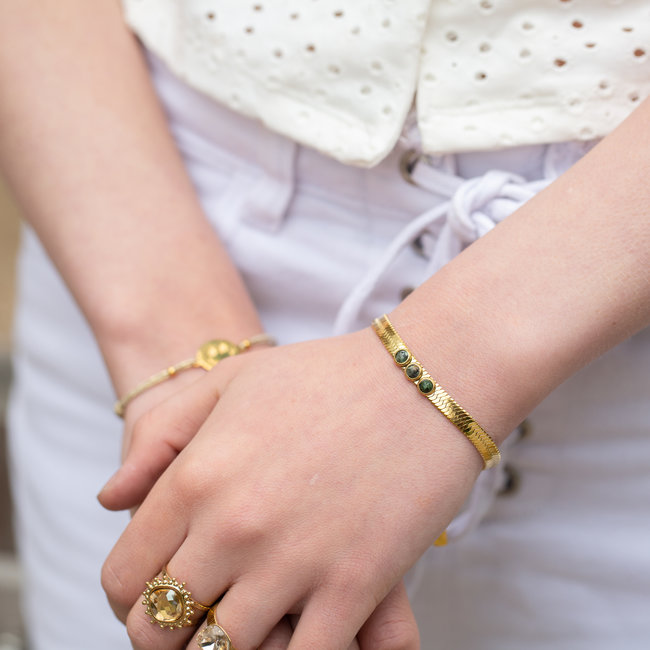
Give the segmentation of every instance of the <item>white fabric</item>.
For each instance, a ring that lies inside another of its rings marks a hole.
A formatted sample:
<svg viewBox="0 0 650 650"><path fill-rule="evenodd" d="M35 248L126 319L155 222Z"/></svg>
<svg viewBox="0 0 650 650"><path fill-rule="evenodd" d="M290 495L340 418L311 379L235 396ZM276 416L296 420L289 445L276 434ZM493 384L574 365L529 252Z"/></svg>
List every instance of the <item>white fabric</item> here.
<svg viewBox="0 0 650 650"><path fill-rule="evenodd" d="M309 0L123 0L127 22L150 49L164 59L181 78L232 109L262 121L268 128L344 162L366 166L375 164L392 150L417 93L417 109L424 150L430 153L473 151L578 139L589 140L609 133L650 91L650 4L644 0L359 0Z"/></svg>
<svg viewBox="0 0 650 650"><path fill-rule="evenodd" d="M645 650L650 633L646 594L650 593L650 412L648 396L650 332L645 332L615 349L550 396L531 417L533 436L518 443L514 437L503 452L521 473L521 489L506 497L495 496L504 482L503 470L484 472L467 508L451 529L457 541L444 549L432 549L410 580L411 595L422 626L424 650L545 650L549 648ZM412 174L425 188L405 183L398 173L399 158L411 143L402 145L374 170L351 169L288 140L190 90L154 62L153 74L183 156L207 215L243 273L266 328L283 343L331 335L342 305L364 285L364 296L345 317L346 327L359 328L396 305L404 288L419 284L431 271L429 256L448 232L446 250L452 252L483 232L584 151L580 144L520 148L500 153L451 156L421 160ZM19 541L25 567L25 606L32 650L127 650L130 646L122 628L112 617L99 586L100 564L127 521L126 515L103 512L93 497L118 465L121 422L111 413L112 391L91 333L33 233L26 231L20 258L20 286L15 335L15 381L10 404L10 441ZM402 243L418 236L425 255ZM377 268L370 289L364 279ZM438 211L448 216L434 223Z"/></svg>

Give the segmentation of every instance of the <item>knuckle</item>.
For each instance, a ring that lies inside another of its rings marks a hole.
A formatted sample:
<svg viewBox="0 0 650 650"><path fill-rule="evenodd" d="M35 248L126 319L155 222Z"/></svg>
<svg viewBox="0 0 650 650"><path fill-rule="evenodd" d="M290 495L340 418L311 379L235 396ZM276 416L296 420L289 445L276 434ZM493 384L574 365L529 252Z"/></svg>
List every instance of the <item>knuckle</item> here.
<svg viewBox="0 0 650 650"><path fill-rule="evenodd" d="M377 572L372 557L368 555L355 555L344 560L340 558L337 563L337 569L332 579L334 588L341 593L346 593L355 595L355 597L362 596L366 597L376 591L376 584L375 584ZM381 599L376 599L375 606L378 605Z"/></svg>
<svg viewBox="0 0 650 650"><path fill-rule="evenodd" d="M192 409L181 408L180 405L173 409L167 408L165 412L164 417L166 424L166 428L169 432L171 439L185 442L191 438L200 428L204 421L200 416L205 414L203 412L199 412ZM154 416L155 418L156 409L154 409Z"/></svg>
<svg viewBox="0 0 650 650"><path fill-rule="evenodd" d="M269 533L272 528L268 515L263 512L259 508L247 506L238 508L227 519L227 523L224 524L223 532L226 539L230 539L236 544L240 544L253 545L265 538Z"/></svg>
<svg viewBox="0 0 650 650"><path fill-rule="evenodd" d="M195 630L192 626L173 630L165 629L150 618L146 616L140 607L134 607L130 612L126 621L126 630L134 650L160 650L164 648L185 648Z"/></svg>
<svg viewBox="0 0 650 650"><path fill-rule="evenodd" d="M219 478L210 463L205 462L204 459L190 457L183 460L174 471L173 482L174 490L178 496L180 503L191 504L202 502L206 495L214 494L219 483Z"/></svg>
<svg viewBox="0 0 650 650"><path fill-rule="evenodd" d="M173 480L174 486L174 490L180 503L190 504L194 503L195 496L199 491L199 484L203 482L198 474L194 473L191 468L185 462L174 474Z"/></svg>
<svg viewBox="0 0 650 650"><path fill-rule="evenodd" d="M402 619L389 619L378 625L371 636L370 647L376 650L417 650L420 646L419 633L415 622Z"/></svg>
<svg viewBox="0 0 650 650"><path fill-rule="evenodd" d="M127 632L133 646L135 648L143 650L146 649L156 650L161 647L161 642L159 634L160 630L150 621L139 617L129 617L127 624Z"/></svg>
<svg viewBox="0 0 650 650"><path fill-rule="evenodd" d="M360 567L352 566L344 571L338 571L331 581L331 585L338 593L351 595L351 597L356 598L361 595L369 593L369 581L364 571L362 571Z"/></svg>
<svg viewBox="0 0 650 650"><path fill-rule="evenodd" d="M134 439L139 438L145 438L151 436L157 429L157 423L158 419L156 413L156 409L153 408L140 415L133 425L132 432L132 436Z"/></svg>
<svg viewBox="0 0 650 650"><path fill-rule="evenodd" d="M101 585L112 604L121 607L125 607L129 606L126 596L126 589L124 583L110 561L108 559L102 567L101 576Z"/></svg>
<svg viewBox="0 0 650 650"><path fill-rule="evenodd" d="M273 641L273 640L262 646L255 645L250 642L246 643L238 643L236 646L234 645L232 647L238 650L263 650L274 650L281 649L285 650L287 647L287 643L282 644L278 641ZM232 636L233 640L233 645L234 643L234 639Z"/></svg>

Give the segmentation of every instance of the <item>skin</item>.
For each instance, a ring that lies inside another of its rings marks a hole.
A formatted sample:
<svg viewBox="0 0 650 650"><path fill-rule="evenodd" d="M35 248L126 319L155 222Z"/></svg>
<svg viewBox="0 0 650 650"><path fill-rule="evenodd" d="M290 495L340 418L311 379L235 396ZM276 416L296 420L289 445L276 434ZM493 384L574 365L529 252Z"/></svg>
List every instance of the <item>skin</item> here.
<svg viewBox="0 0 650 650"><path fill-rule="evenodd" d="M405 390L404 381L371 330L231 359L135 425L133 455L124 462L138 476L136 445L144 451L168 424L202 404L210 413L195 435L190 426L175 427L172 436L181 453L161 475L106 563L104 579L119 616L125 616L137 647L175 647L163 638L148 638L140 608L132 606L142 580L128 568L142 565L142 575L153 570L160 558L172 557L169 568L187 576L201 551L220 560L205 583L207 599L226 591L218 616L239 644L252 649L278 617L287 612L302 612L289 648L344 648L370 611L448 523L480 471L479 457L469 443L419 395ZM646 104L621 127L555 183L432 277L392 314L392 321L420 360L435 359L435 377L500 441L552 389L598 354L648 323L650 301L648 191L642 181L649 168L644 121L650 105ZM112 490L128 490L118 477L101 499L110 506ZM170 511L177 525L155 523L162 509ZM252 625L248 614L274 602ZM264 391L250 391L264 377ZM299 577L292 574L293 566L303 567ZM212 452L218 466L205 462ZM607 185L608 195L592 190ZM275 558L269 574L268 557Z"/></svg>
<svg viewBox="0 0 650 650"><path fill-rule="evenodd" d="M241 278L206 220L170 134L139 48L124 24L118 1L44 0L15 3L4 0L0 1L0 88L7 89L0 103L0 167L20 203L25 218L36 231L90 323L102 351L117 394L121 394L174 359L192 357L198 343L219 336L236 342L263 330ZM364 628L365 639L382 635L403 639L381 647L418 647L417 629L403 590L396 588L392 597L372 615ZM202 376L202 371L190 371L142 396L130 408L125 424L124 451L129 450L133 419ZM264 642L270 647L287 647L287 628L285 623ZM132 507L146 495L147 487L128 499ZM147 485L157 469L145 470ZM177 450L168 448L167 462L175 456Z"/></svg>
<svg viewBox="0 0 650 650"><path fill-rule="evenodd" d="M119 616L124 617L138 648L175 647L168 639L147 630L136 599L142 578L166 557L179 575L195 575L195 587L207 600L225 592L218 616L240 646L252 649L283 614L301 612L288 648L345 648L372 609L445 527L466 496L482 466L477 452L429 403L408 387L374 334L368 329L345 336L265 351L229 360L134 425L132 453L125 460L131 478L155 458L143 454L160 435L182 450L169 467L162 461L154 474L159 477L105 565L104 581ZM555 387L599 354L648 324L650 317L650 235L646 178L650 165L646 127L650 104L646 104L560 179L434 275L391 314L392 321L415 354L442 384L499 442ZM136 486L119 475L100 498L113 508ZM220 559L206 577L191 573L201 552ZM202 407L208 415L198 429L175 421ZM156 522L164 509L176 524ZM251 612L266 611L251 623ZM264 390L250 390L263 381Z"/></svg>
<svg viewBox="0 0 650 650"><path fill-rule="evenodd" d="M419 644L399 580L452 519L481 469L480 457L468 441L405 381L372 331L365 329L350 335L254 352L227 360L209 373L190 372L139 397L127 410L124 466L99 496L106 508L140 507L105 563L102 580L116 614L126 622L135 649L177 649L191 642L192 629L170 634L149 624L140 603L142 586L164 566L188 582L198 600L210 603L225 592L217 614L239 650L258 647L299 649L414 648ZM206 224L166 129L136 50L112 3L6 2L0 31L0 83L14 90L0 109L0 141L0 161L26 212L91 323L119 394L173 360L191 356L195 343L218 335L237 340L262 330L237 273ZM567 173L418 288L390 316L398 331L433 375L499 442L553 389L586 363L650 322L650 191L646 182L650 169L649 102L643 103L628 120ZM57 44L45 58L19 37L26 20L38 41ZM57 97L63 74L71 111L51 111L42 97ZM81 252L71 245L70 231L78 233L87 244ZM174 282L174 304L170 304L168 282ZM37 70L40 84L29 83Z"/></svg>

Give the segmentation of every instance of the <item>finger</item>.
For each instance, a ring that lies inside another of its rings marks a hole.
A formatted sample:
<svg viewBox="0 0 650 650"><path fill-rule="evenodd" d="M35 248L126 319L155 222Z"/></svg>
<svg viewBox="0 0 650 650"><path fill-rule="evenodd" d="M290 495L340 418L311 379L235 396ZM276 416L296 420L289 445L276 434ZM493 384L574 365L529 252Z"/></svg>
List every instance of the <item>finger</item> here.
<svg viewBox="0 0 650 650"><path fill-rule="evenodd" d="M378 606L363 626L357 636L361 650L418 650L420 646L419 633L416 621L412 611L404 585L401 581Z"/></svg>
<svg viewBox="0 0 650 650"><path fill-rule="evenodd" d="M291 625L287 619L283 618L276 626L258 648L258 650L286 650L291 639L292 631Z"/></svg>
<svg viewBox="0 0 650 650"><path fill-rule="evenodd" d="M176 463L169 468L155 484L114 547L104 565L102 573L102 582L110 603L119 619L125 621L129 611L140 596L146 582L159 573L161 569L176 553L185 540L193 514L207 498L207 493L219 493L212 468L205 465L203 456L198 455L189 460L189 464L175 471ZM214 395L213 379L208 373L206 384L210 387L208 391ZM217 542L220 535L217 531L208 537ZM218 521L219 512L213 512L214 521ZM194 574L182 574L188 578Z"/></svg>
<svg viewBox="0 0 650 650"><path fill-rule="evenodd" d="M370 613L359 611L359 607L355 607L354 601L360 602L361 597L352 599L344 597L343 592L337 591L341 598L333 600L331 596L323 597L312 597L307 604L300 617L293 634L288 650L301 650L306 647L312 650L344 650L352 646L357 632Z"/></svg>
<svg viewBox="0 0 650 650"><path fill-rule="evenodd" d="M132 609L126 621L127 631L134 650L157 650L170 649L179 650L187 645L195 631L196 627L185 627L178 629L163 629L156 623L144 618L144 606ZM198 619L197 625L202 621Z"/></svg>
<svg viewBox="0 0 650 650"><path fill-rule="evenodd" d="M289 575L271 575L271 571L262 572L247 573L245 579L235 584L228 589L218 607L218 622L225 629L232 640L233 646L239 650L252 650L262 645L279 623L284 620L284 614L292 609L297 599L298 589L290 589L285 586L291 584ZM287 645L281 647L287 648L291 635L286 636L286 628L282 624L283 633L277 632L278 638L286 639Z"/></svg>
<svg viewBox="0 0 650 650"><path fill-rule="evenodd" d="M205 543L200 553L187 553L193 546L186 540L166 567L158 582L152 582L144 597L132 607L127 618L127 630L134 647L140 650L176 650L184 645L195 632L197 626L203 622L206 612L225 591L231 581L226 569L226 564L215 559L216 555L208 550L209 546ZM152 614L161 615L162 623L152 625ZM170 593L172 599L153 599L156 593L165 596ZM166 585L170 586L172 591L162 591ZM177 629L169 629L170 624ZM158 605L162 600L162 607Z"/></svg>
<svg viewBox="0 0 650 650"><path fill-rule="evenodd" d="M300 616L296 614L297 615L292 615L288 617L291 624L292 631L297 626ZM361 650L357 639L354 639L347 650Z"/></svg>
<svg viewBox="0 0 650 650"><path fill-rule="evenodd" d="M228 567L233 566L227 555L220 555L205 543L197 545L190 535L167 566L169 576L186 582L184 589L189 590L192 600L204 608L212 605L223 596L219 604L219 622L231 637L234 647L245 650L259 647L281 620L294 599L276 586L287 582L287 574L277 579L275 569L266 569L262 571L247 570L245 581L237 582L231 577ZM172 634L158 626L151 626L149 613L141 603L136 603L127 617L127 630L134 646L140 650L177 650L179 638L186 642L186 635ZM192 616L188 622L199 623L203 614ZM199 608L193 607L197 615Z"/></svg>
<svg viewBox="0 0 650 650"><path fill-rule="evenodd" d="M194 382L142 415L133 426L130 436L131 441L121 468L116 473L107 483L98 496L100 503L109 510L122 510L139 505L163 472L195 435L218 401L218 393L215 389L214 377L206 375L202 379Z"/></svg>
<svg viewBox="0 0 650 650"><path fill-rule="evenodd" d="M290 641L292 632L292 628L286 616L276 625L267 637L256 650L286 650ZM187 646L187 650L194 649L199 646L199 641L203 635L206 635L207 623L203 623L197 631L190 642ZM229 637L229 633L224 626L220 625ZM243 650L238 647L237 650ZM205 643L208 641L201 640Z"/></svg>
<svg viewBox="0 0 650 650"><path fill-rule="evenodd" d="M118 618L123 622L136 601L142 601L141 595L147 582L157 575L169 558L173 557L182 544L187 534L187 523L183 515L182 497L168 491L163 493L166 499L159 498L155 488L149 499L144 502L120 537L104 564L101 579L110 604Z"/></svg>

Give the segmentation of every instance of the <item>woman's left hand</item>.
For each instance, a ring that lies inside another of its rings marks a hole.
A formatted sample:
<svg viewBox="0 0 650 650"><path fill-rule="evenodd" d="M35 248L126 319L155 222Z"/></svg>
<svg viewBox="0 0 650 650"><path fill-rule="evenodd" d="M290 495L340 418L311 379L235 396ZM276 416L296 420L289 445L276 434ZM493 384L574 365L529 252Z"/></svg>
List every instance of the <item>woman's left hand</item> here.
<svg viewBox="0 0 650 650"><path fill-rule="evenodd" d="M371 615L359 632L356 639L350 645L348 650L420 650L420 641L417 623L413 614L404 585L400 581L379 605ZM264 641L257 650L285 650L289 645L298 616L283 618ZM197 637L204 628L203 626L194 637L188 648L196 648Z"/></svg>
<svg viewBox="0 0 650 650"><path fill-rule="evenodd" d="M288 648L347 649L372 612L443 529L463 502L481 467L480 456L452 425L407 385L370 329L350 335L262 351L226 360L183 392L184 410L221 396L200 430L156 483L107 559L102 580L117 615L126 621L135 649L182 649L192 634L186 630L170 632L151 625L140 599L144 586L167 564L170 575L186 582L196 600L209 604L224 596L218 607L220 621L239 650L258 647L285 615L300 615ZM147 428L163 430L167 423L153 411L146 421Z"/></svg>

